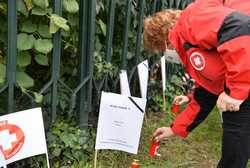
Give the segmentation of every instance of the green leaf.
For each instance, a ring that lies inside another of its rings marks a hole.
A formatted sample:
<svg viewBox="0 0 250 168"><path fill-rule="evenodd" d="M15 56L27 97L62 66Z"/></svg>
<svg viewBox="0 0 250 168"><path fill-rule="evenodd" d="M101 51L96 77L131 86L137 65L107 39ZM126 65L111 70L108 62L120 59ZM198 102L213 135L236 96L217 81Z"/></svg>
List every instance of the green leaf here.
<svg viewBox="0 0 250 168"><path fill-rule="evenodd" d="M72 14L68 14L67 18L70 25L73 26L78 26L79 24L79 18Z"/></svg>
<svg viewBox="0 0 250 168"><path fill-rule="evenodd" d="M104 35L105 37L106 35L106 24L100 19L99 18L98 22L102 31L102 32Z"/></svg>
<svg viewBox="0 0 250 168"><path fill-rule="evenodd" d="M54 14L51 15L52 19L52 20L55 24L56 25L61 28L65 30L65 31L69 31L69 26L67 24L67 20L64 18L58 15Z"/></svg>
<svg viewBox="0 0 250 168"><path fill-rule="evenodd" d="M53 48L53 44L52 44L51 40L45 39L39 39L35 41L35 45L34 45L36 50L40 52L45 54L49 53L52 49Z"/></svg>
<svg viewBox="0 0 250 168"><path fill-rule="evenodd" d="M33 92L33 93L35 97L35 102L38 103L42 103L43 99L43 95L36 92Z"/></svg>
<svg viewBox="0 0 250 168"><path fill-rule="evenodd" d="M52 36L49 32L49 26L48 25L44 25L40 24L38 27L38 31L41 36L45 38L51 38Z"/></svg>
<svg viewBox="0 0 250 168"><path fill-rule="evenodd" d="M48 0L33 0L33 3L37 6L41 7L42 8L46 8L50 5L49 4Z"/></svg>
<svg viewBox="0 0 250 168"><path fill-rule="evenodd" d="M22 32L31 33L35 32L37 29L37 25L34 24L30 21L32 20L29 20L27 21L23 23L22 22L22 26L21 30Z"/></svg>
<svg viewBox="0 0 250 168"><path fill-rule="evenodd" d="M55 148L52 152L53 156L59 157L61 153L62 149L58 148Z"/></svg>
<svg viewBox="0 0 250 168"><path fill-rule="evenodd" d="M25 52L19 52L17 58L17 65L20 67L25 67L31 63L31 56L29 52L27 51L23 51Z"/></svg>
<svg viewBox="0 0 250 168"><path fill-rule="evenodd" d="M17 10L21 13L27 17L28 15L28 11L23 1L24 0L18 0L16 1L17 3Z"/></svg>
<svg viewBox="0 0 250 168"><path fill-rule="evenodd" d="M26 6L29 12L31 10L33 6L32 1L33 0L24 0Z"/></svg>
<svg viewBox="0 0 250 168"><path fill-rule="evenodd" d="M55 14L51 14L50 21L50 33L54 33L60 28L64 29L65 31L69 31L70 28L69 27L67 24L67 20L60 16Z"/></svg>
<svg viewBox="0 0 250 168"><path fill-rule="evenodd" d="M34 85L34 81L29 75L22 71L17 71L16 75L16 79L17 83L20 87L27 88L33 87Z"/></svg>
<svg viewBox="0 0 250 168"><path fill-rule="evenodd" d="M22 34L18 34L17 39L17 48L20 50L27 50L32 49L34 44L35 38L34 39L33 35L29 35L24 33L20 33Z"/></svg>
<svg viewBox="0 0 250 168"><path fill-rule="evenodd" d="M28 93L27 89L23 88L24 87L20 87L21 91L24 93Z"/></svg>
<svg viewBox="0 0 250 168"><path fill-rule="evenodd" d="M79 10L79 6L77 1L75 0L63 0L63 6L66 11L70 13L77 13Z"/></svg>
<svg viewBox="0 0 250 168"><path fill-rule="evenodd" d="M34 15L43 16L47 14L51 14L52 13L52 9L50 8L45 8L45 9L38 7L34 7L32 10L31 14Z"/></svg>
<svg viewBox="0 0 250 168"><path fill-rule="evenodd" d="M134 55L133 54L132 52L127 52L127 59L130 60L132 59Z"/></svg>
<svg viewBox="0 0 250 168"><path fill-rule="evenodd" d="M45 55L39 54L35 56L35 59L37 63L44 66L48 66L48 57Z"/></svg>
<svg viewBox="0 0 250 168"><path fill-rule="evenodd" d="M0 5L0 13L4 14L5 16L7 13L7 4L3 2L1 2Z"/></svg>
<svg viewBox="0 0 250 168"><path fill-rule="evenodd" d="M59 28L54 22L51 18L50 20L50 24L49 31L51 34L56 33L59 29Z"/></svg>
<svg viewBox="0 0 250 168"><path fill-rule="evenodd" d="M6 43L7 41L7 34L0 31L0 42L2 43Z"/></svg>
<svg viewBox="0 0 250 168"><path fill-rule="evenodd" d="M4 64L0 64L0 84L3 84L5 82L6 74L6 66Z"/></svg>

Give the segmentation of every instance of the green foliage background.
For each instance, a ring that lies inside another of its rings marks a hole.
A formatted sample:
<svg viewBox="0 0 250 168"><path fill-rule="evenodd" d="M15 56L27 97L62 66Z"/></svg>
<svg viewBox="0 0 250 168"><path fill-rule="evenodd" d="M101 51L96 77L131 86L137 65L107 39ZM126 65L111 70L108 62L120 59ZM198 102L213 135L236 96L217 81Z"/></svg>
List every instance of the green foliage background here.
<svg viewBox="0 0 250 168"><path fill-rule="evenodd" d="M79 66L78 57L78 49L79 41L78 37L79 31L79 0L62 0L63 10L63 15L59 16L53 13L54 0L17 0L18 29L17 40L17 51L18 49L17 62L16 85L19 90L15 95L16 99L17 109L23 109L30 106L25 93L32 94L36 102L47 108L50 103L50 90L43 95L37 93L51 78L52 65L51 65L53 45L52 41L52 37L60 28L62 31L62 50L60 70L60 79L67 84L70 88L74 88L77 84L77 67ZM52 125L48 129L49 131L47 135L49 149L53 167L60 167L64 166L77 167L84 165L87 168L89 149L93 149L93 141L89 145L79 141L80 137L79 129L74 118L63 115L69 111L70 103L70 96L65 89L59 88L59 105L62 116ZM109 10L109 0L97 0L96 13L96 28L95 41L94 64L94 81L99 82L107 73L111 81L117 81L118 73L121 67L122 37L124 25L126 0L116 0L116 12L112 51L112 62L107 62L105 53L106 49L107 21ZM8 30L7 25L7 0L0 0L0 87L4 85L6 81L7 39ZM138 29L138 22L139 0L132 0L131 17L130 27L128 35L129 39L128 52L126 59L128 63L127 68L129 72L135 65L135 53L136 33ZM182 9L191 1L185 0L146 0L146 5L144 10L145 16L151 14L155 11L165 8L177 8ZM33 159L12 165L12 167L24 167L29 164L32 167L40 167L45 164L44 157ZM172 78L167 90L171 90L170 100L176 91L183 92L183 88L176 89L176 85L179 81L178 76L176 79ZM5 92L0 95L0 114L5 113L6 95L8 94ZM159 87L157 89L149 95L157 103L152 106L158 107ZM149 54L141 46L141 55L140 60L148 58ZM153 56L150 63L153 68L157 56ZM170 68L168 72L178 71L179 69ZM90 131L89 136L93 138L95 135ZM94 100L98 96L98 91L94 97Z"/></svg>

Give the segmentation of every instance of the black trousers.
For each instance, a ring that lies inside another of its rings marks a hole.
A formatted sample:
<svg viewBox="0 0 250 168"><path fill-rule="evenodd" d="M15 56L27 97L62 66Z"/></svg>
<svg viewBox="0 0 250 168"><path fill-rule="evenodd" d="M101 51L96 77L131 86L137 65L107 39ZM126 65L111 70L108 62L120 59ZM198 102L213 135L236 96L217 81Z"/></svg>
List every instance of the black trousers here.
<svg viewBox="0 0 250 168"><path fill-rule="evenodd" d="M223 127L222 148L222 156L217 168L246 168L248 161L250 157L250 98L249 98L241 104L240 111L236 112L224 112L222 113L223 121Z"/></svg>

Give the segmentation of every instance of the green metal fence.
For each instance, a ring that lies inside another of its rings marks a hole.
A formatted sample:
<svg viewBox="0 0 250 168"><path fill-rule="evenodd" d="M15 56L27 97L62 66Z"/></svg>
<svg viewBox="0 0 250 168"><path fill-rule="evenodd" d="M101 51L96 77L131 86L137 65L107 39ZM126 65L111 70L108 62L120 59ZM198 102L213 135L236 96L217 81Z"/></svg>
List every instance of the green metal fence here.
<svg viewBox="0 0 250 168"><path fill-rule="evenodd" d="M54 121L61 112L58 108L58 103L59 87L63 88L68 92L70 99L68 100L70 105L69 109L69 113L76 111L81 129L84 130L88 125L90 111L91 112L98 110L95 108L98 103L101 90L112 91L117 91L118 87L118 77L112 77L108 74L105 74L101 80L96 80L94 77L94 58L96 34L96 7L100 1L92 0L79 0L80 7L79 14L79 40L78 55L76 59L78 59L79 65L77 69L78 73L78 78L77 85L73 88L68 86L60 77L60 70L62 52L61 31L59 31L53 35L53 51L51 61L51 78L38 92L38 94L45 94L49 90L51 93L51 103L47 110L49 111L51 121ZM124 13L122 33L120 39L121 46L120 51L120 60L118 65L119 69L127 69L129 73L129 80L133 90L132 94L135 94L136 90L136 65L143 59L142 57L149 54L142 49L142 42L143 20L146 14L151 14L163 8L168 8L172 7L179 8L183 8L192 1L176 0L146 0L130 0L122 1L125 5L122 11L117 11L115 6L119 3L119 0L106 0L105 6L108 10L107 15L107 24L104 54L102 56L106 62L113 63L114 39L114 35L116 31L116 26L115 22L117 18L122 12ZM8 0L7 4L8 6L8 40L6 66L6 82L0 89L0 93L2 94L7 92L7 104L6 111L9 113L16 111L16 93L19 88L17 87L16 82L17 36L17 0ZM55 14L62 15L62 0L53 0L54 10ZM34 95L25 92L27 98L31 103L30 107L36 106ZM133 42L130 41L129 32L133 32L135 34L135 38ZM127 59L129 53L132 54L132 59ZM131 29L131 24L136 22L132 31ZM132 49L128 47L133 45ZM134 9L135 13L131 13ZM132 18L135 18L132 23Z"/></svg>
<svg viewBox="0 0 250 168"><path fill-rule="evenodd" d="M92 0L90 1L79 1L80 5L79 20L80 24L79 31L79 52L78 60L79 58L78 79L78 84L75 88L71 88L66 85L60 78L60 67L62 51L61 44L61 32L59 31L53 35L53 46L51 79L40 89L39 94L44 94L47 90L51 89L51 106L50 108L52 121L56 119L58 112L57 105L58 107L58 89L59 85L67 89L71 96L71 109L74 109L77 103L77 108L79 112L79 116L80 122L82 127L86 126L88 121L88 113L91 109L91 105L93 66L93 59L95 24L95 9L96 1ZM16 109L15 97L16 87L16 72L17 40L17 0L9 0L7 6L8 4L8 45L6 82L5 83L0 90L0 94L7 90L8 94L8 102L7 109L8 113L14 112ZM61 0L54 0L54 13L62 16L62 4ZM30 107L35 106L34 99L33 95L26 93L30 100L32 105Z"/></svg>

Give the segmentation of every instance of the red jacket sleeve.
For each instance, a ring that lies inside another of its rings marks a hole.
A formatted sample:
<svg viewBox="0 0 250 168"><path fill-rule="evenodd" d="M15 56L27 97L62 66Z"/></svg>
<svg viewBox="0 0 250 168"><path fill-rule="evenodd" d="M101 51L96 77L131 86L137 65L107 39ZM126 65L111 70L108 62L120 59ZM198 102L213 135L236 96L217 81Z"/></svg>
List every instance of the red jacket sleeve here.
<svg viewBox="0 0 250 168"><path fill-rule="evenodd" d="M215 106L218 96L215 95L209 92L203 88L199 87L194 90L193 95L192 97L191 95L191 100L187 107L178 115L171 125L172 131L176 134L182 137L186 137L188 134L190 132L196 127L206 118L213 108Z"/></svg>
<svg viewBox="0 0 250 168"><path fill-rule="evenodd" d="M226 87L225 92L230 96L236 99L244 100L249 96L250 88L250 49L249 45L250 41L250 31L249 27L250 23L250 16L247 16L238 12L234 12L226 17L218 33L218 39L219 45L217 49L221 56L225 64L227 69L226 76Z"/></svg>

